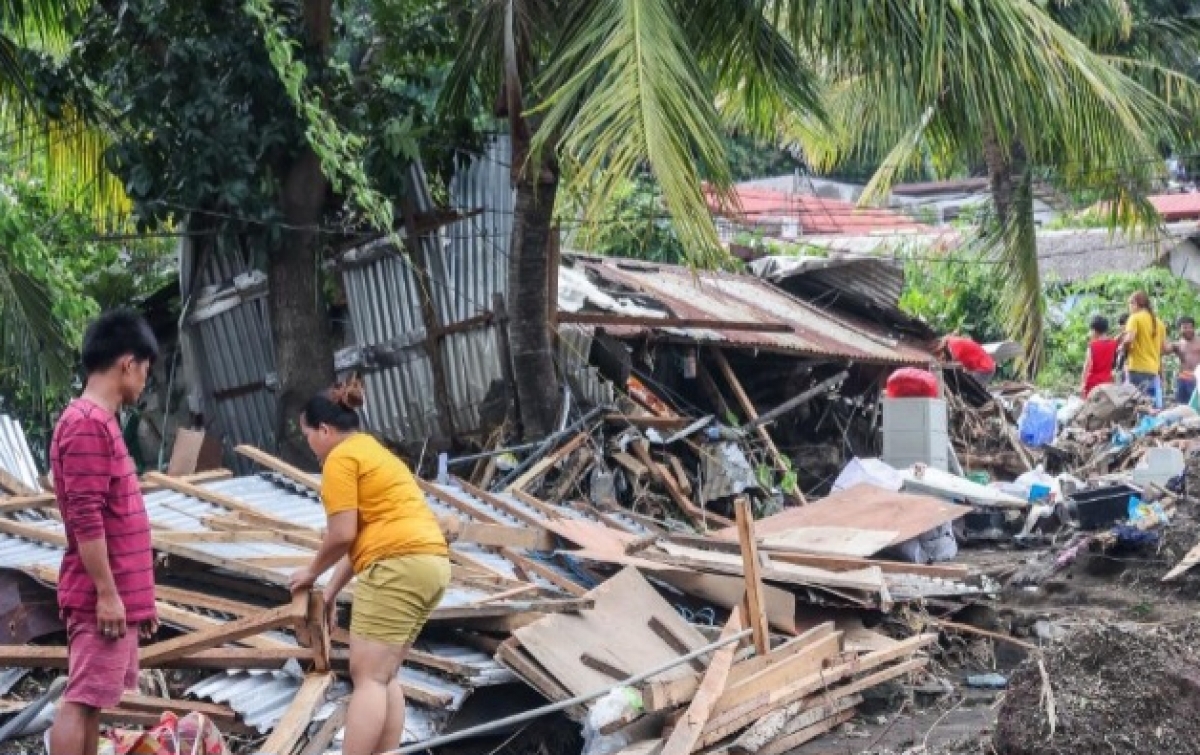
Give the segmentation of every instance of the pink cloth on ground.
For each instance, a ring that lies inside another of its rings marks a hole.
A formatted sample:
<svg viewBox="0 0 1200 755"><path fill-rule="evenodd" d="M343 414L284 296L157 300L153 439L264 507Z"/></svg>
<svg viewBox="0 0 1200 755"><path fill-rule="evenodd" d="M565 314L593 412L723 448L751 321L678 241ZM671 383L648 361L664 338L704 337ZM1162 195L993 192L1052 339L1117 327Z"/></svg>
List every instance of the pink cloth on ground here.
<svg viewBox="0 0 1200 755"><path fill-rule="evenodd" d="M107 638L101 634L94 616L67 616L69 657L68 680L63 700L95 708L115 707L119 702L126 690L136 690L138 683L138 624L131 624L122 638Z"/></svg>

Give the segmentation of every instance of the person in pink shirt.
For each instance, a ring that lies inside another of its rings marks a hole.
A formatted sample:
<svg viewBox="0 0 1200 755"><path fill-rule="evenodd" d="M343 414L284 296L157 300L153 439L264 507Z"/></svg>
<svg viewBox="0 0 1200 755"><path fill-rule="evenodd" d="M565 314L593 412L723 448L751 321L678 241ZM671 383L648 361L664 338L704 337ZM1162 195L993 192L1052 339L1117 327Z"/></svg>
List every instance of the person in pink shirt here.
<svg viewBox="0 0 1200 755"><path fill-rule="evenodd" d="M136 402L145 387L150 369L158 355L158 344L145 319L127 310L103 314L88 327L83 340L82 360L86 381L82 395L64 410L53 433L50 455L55 494L68 542L59 572L58 603L68 636L68 681L50 733L50 755L93 755L97 754L101 709L117 706L125 690L136 689L138 676L138 641L157 632L157 622L150 526L134 464L128 452L116 417L122 406Z"/></svg>

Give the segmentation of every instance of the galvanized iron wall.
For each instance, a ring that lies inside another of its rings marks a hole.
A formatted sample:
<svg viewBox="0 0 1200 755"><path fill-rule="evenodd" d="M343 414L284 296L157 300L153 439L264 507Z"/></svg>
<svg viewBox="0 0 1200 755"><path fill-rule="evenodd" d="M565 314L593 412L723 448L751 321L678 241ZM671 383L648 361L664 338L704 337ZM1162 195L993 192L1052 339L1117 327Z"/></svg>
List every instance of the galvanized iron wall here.
<svg viewBox="0 0 1200 755"><path fill-rule="evenodd" d="M509 144L506 136L494 140L485 154L464 163L449 187L454 210L475 215L417 239L416 248L430 277L420 280L412 260L382 240L353 251L342 259L342 273L358 355L339 361L341 367L357 363L363 369L367 395L367 413L373 429L398 440L417 441L438 435L439 427L432 366L424 345L427 335L420 304L423 285L434 305L436 327L444 328L492 310L493 294L505 292L509 236L512 222L512 193L508 169ZM458 434L475 432L479 426L479 407L493 381L501 379L499 329L493 325L444 336L440 345L451 409L452 430ZM430 213L436 210L420 164L411 167L417 213ZM386 366L372 365L370 354L376 350L389 352Z"/></svg>

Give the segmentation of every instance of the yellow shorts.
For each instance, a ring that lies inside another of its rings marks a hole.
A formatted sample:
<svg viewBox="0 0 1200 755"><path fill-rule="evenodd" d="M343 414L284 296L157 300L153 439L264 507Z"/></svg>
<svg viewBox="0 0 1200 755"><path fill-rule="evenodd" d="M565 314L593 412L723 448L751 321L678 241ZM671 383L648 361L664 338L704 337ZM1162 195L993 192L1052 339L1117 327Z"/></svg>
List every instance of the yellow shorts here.
<svg viewBox="0 0 1200 755"><path fill-rule="evenodd" d="M354 592L350 631L354 635L392 645L411 644L417 637L432 612L439 604L450 581L450 563L448 557L435 555L411 555L377 561L358 574Z"/></svg>

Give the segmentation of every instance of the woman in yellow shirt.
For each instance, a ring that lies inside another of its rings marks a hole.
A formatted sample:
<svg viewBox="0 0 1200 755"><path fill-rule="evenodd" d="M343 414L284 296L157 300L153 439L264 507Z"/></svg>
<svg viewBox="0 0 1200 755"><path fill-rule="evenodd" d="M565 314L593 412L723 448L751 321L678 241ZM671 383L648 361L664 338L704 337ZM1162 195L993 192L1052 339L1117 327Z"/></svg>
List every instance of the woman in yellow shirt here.
<svg viewBox="0 0 1200 755"><path fill-rule="evenodd" d="M1155 315L1149 296L1144 292L1138 291L1131 296L1128 303L1130 314L1120 344L1127 352L1127 363L1128 381L1147 395L1154 396L1155 382L1160 378L1162 357L1166 346L1166 325Z"/></svg>
<svg viewBox="0 0 1200 755"><path fill-rule="evenodd" d="M350 675L354 686L346 717L343 755L369 755L394 749L402 742L406 706L397 675L408 651L447 588L450 576L447 544L436 519L408 467L370 436L361 432L358 412L364 401L361 384L355 381L335 386L307 402L300 424L312 451L322 462L321 496L329 524L313 563L291 576L293 592L310 589L318 577L331 567L336 567L325 589L332 624L337 594L356 576L350 631Z"/></svg>

